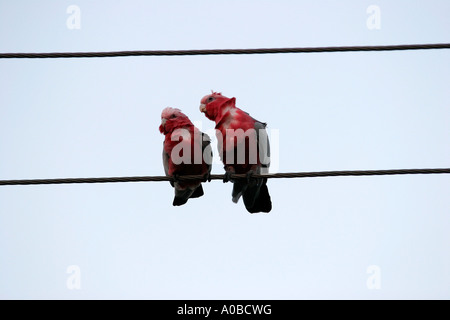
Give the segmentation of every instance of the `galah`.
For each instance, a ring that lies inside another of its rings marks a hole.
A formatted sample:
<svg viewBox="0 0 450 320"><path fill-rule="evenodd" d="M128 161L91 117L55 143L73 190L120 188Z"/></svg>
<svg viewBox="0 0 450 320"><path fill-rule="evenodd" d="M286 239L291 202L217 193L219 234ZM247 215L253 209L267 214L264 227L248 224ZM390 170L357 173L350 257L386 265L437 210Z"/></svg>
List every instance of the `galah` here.
<svg viewBox="0 0 450 320"><path fill-rule="evenodd" d="M220 157L224 165L225 173L224 182L233 181L232 201L237 203L241 196L242 196L247 211L251 213L264 212L270 212L272 207L271 199L267 187L267 178L252 178L252 174L268 173L268 169L270 164L270 149L269 142L267 137L266 124L255 119L242 110L236 107L236 98L228 98L217 92L213 92L201 99L200 111L204 113L207 118L215 122L215 126L219 152ZM232 174L247 174L247 179L230 179Z"/></svg>
<svg viewBox="0 0 450 320"><path fill-rule="evenodd" d="M179 206L185 204L191 198L196 198L201 197L204 193L202 185L202 181L210 180L210 175L212 164L212 154L209 136L196 128L187 116L178 109L167 107L162 111L161 118L160 132L165 135L163 146L163 163L165 175L174 178L170 183L174 189L175 194L173 202L173 206ZM184 175L201 175L204 179L194 180L184 180L179 178Z"/></svg>

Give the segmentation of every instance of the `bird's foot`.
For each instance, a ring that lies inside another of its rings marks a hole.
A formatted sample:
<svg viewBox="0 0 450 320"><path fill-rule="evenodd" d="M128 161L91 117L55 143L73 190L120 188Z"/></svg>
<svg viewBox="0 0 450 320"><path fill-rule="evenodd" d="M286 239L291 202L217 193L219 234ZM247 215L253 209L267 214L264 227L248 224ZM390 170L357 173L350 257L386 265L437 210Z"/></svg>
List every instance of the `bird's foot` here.
<svg viewBox="0 0 450 320"><path fill-rule="evenodd" d="M231 177L235 172L234 168L232 167L225 167L225 173L223 181L225 183L231 181Z"/></svg>
<svg viewBox="0 0 450 320"><path fill-rule="evenodd" d="M173 178L174 183L179 183L180 181L179 177L181 176L178 174L173 174L172 178Z"/></svg>
<svg viewBox="0 0 450 320"><path fill-rule="evenodd" d="M224 183L226 183L230 181L231 179L231 175L234 174L230 171L226 171L224 175L223 182Z"/></svg>
<svg viewBox="0 0 450 320"><path fill-rule="evenodd" d="M246 175L247 183L250 183L253 178L253 177L255 173L255 171L253 170L251 170L247 172Z"/></svg>
<svg viewBox="0 0 450 320"><path fill-rule="evenodd" d="M211 180L211 175L209 172L203 175L202 183L203 182L210 182Z"/></svg>

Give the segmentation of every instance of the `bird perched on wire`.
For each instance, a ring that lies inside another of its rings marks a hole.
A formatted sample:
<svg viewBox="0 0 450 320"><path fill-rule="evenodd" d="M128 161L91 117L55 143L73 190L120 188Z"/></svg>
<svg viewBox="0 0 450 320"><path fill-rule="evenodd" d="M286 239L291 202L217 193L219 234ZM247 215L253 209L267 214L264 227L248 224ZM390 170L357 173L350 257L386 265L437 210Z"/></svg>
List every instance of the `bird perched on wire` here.
<svg viewBox="0 0 450 320"><path fill-rule="evenodd" d="M173 206L179 206L184 204L191 198L196 198L200 197L204 194L202 182L210 180L210 175L212 164L212 153L210 143L210 137L196 128L187 116L178 109L167 107L162 111L161 118L161 123L159 130L165 137L163 144L163 163L165 174L173 178L170 183L174 189L175 194L173 202ZM205 178L197 180L183 180L179 178L184 175L201 175Z"/></svg>
<svg viewBox="0 0 450 320"><path fill-rule="evenodd" d="M267 186L267 178L252 178L252 174L257 174L268 173L268 169L270 164L270 147L266 129L266 124L255 119L242 110L236 107L236 98L228 98L217 92L213 92L201 99L200 111L204 113L206 117L216 123L215 129L218 142L219 155L224 165L225 173L224 183L229 181L233 182L232 199L236 204L242 195L244 204L248 212L252 213L263 212L270 212L272 208L272 204L269 192ZM247 179L231 179L231 174L247 174Z"/></svg>

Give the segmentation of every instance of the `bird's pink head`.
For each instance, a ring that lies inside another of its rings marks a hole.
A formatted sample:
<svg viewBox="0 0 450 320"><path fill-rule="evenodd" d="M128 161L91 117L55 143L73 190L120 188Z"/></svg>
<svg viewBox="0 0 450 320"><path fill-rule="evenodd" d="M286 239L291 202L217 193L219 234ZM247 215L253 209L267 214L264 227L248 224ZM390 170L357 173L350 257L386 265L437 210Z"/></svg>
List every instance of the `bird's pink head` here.
<svg viewBox="0 0 450 320"><path fill-rule="evenodd" d="M211 91L212 93L203 97L201 100L200 111L204 113L207 118L214 121L218 120L222 115L222 109L225 107L235 107L235 98L229 98L224 96L220 93Z"/></svg>
<svg viewBox="0 0 450 320"><path fill-rule="evenodd" d="M163 134L171 133L175 129L187 126L191 126L193 125L189 118L183 113L182 113L180 109L168 107L162 110L161 117L161 124L159 127L159 131Z"/></svg>

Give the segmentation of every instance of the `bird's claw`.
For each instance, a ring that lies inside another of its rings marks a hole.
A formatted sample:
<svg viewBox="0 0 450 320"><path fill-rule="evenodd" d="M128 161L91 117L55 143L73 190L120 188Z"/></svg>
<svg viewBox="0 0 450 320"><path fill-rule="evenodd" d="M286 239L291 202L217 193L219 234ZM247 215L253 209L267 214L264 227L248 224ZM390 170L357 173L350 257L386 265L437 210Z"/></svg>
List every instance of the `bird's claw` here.
<svg viewBox="0 0 450 320"><path fill-rule="evenodd" d="M211 180L211 175L209 172L207 173L203 176L202 182L210 182Z"/></svg>
<svg viewBox="0 0 450 320"><path fill-rule="evenodd" d="M173 181L177 183L179 183L180 179L179 180L180 175L178 174L173 174Z"/></svg>
<svg viewBox="0 0 450 320"><path fill-rule="evenodd" d="M224 183L226 183L230 181L231 179L232 172L230 171L226 171L224 175L223 182Z"/></svg>
<svg viewBox="0 0 450 320"><path fill-rule="evenodd" d="M247 172L246 175L247 183L250 183L251 179L253 178L254 172L255 171L251 170Z"/></svg>

